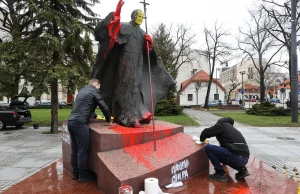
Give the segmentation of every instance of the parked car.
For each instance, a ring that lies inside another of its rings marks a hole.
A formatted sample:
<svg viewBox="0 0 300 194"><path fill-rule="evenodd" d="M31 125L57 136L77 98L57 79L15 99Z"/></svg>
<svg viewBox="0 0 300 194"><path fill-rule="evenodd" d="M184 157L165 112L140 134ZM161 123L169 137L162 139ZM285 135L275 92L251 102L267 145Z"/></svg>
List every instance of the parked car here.
<svg viewBox="0 0 300 194"><path fill-rule="evenodd" d="M51 101L49 100L41 100L40 105L41 106L51 106Z"/></svg>
<svg viewBox="0 0 300 194"><path fill-rule="evenodd" d="M68 104L64 101L59 101L58 104L58 106L66 106Z"/></svg>
<svg viewBox="0 0 300 194"><path fill-rule="evenodd" d="M279 98L274 97L275 98L273 98L269 101L275 103L280 103L281 102Z"/></svg>
<svg viewBox="0 0 300 194"><path fill-rule="evenodd" d="M26 123L32 122L31 121L31 112L25 108L28 104L25 100L29 97L15 96L12 100L10 104L0 104L0 130L5 129L7 125L8 126L12 126L21 127Z"/></svg>
<svg viewBox="0 0 300 194"><path fill-rule="evenodd" d="M219 103L219 101L220 100L212 100L214 101L210 101L208 104L209 107L217 107ZM220 102L223 106L224 104L221 100ZM205 104L200 105L203 107L204 107Z"/></svg>

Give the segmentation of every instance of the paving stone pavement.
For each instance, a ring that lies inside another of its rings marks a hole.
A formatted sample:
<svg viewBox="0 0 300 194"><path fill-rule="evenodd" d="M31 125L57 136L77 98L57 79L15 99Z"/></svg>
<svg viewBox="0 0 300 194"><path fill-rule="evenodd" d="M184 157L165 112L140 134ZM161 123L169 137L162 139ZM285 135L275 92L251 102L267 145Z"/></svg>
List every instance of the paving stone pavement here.
<svg viewBox="0 0 300 194"><path fill-rule="evenodd" d="M52 163L58 159L62 157L61 140L61 134L43 134L42 132L50 131L50 129L46 127L41 127L38 129L33 129L33 127L24 127L20 129L10 128L0 131L0 193L7 189L13 185L23 180L38 171Z"/></svg>
<svg viewBox="0 0 300 194"><path fill-rule="evenodd" d="M292 176L294 174L292 170L295 166L300 171L300 127L255 127L235 122L234 126L242 133L246 140L248 145L249 145L250 153L258 158L270 166L275 166L277 170L283 172L282 168L285 164L288 168L289 176ZM185 133L186 133L192 136L194 135L199 136L204 129L211 126L215 124L220 117L209 112L191 109L184 109L184 112L200 124L200 127L185 127ZM218 141L214 138L210 138L209 142L213 144L218 145ZM285 138L291 138L291 140L285 140Z"/></svg>
<svg viewBox="0 0 300 194"><path fill-rule="evenodd" d="M34 129L31 127L25 127L21 129L12 128L0 131L0 193L5 190L28 177L62 157L61 140L61 134L51 135L41 133L51 130L46 127L41 127L38 129ZM235 122L235 125L242 133L245 137L247 142L249 145L251 153L266 163L271 166L275 165L281 172L284 164L288 166L290 175L292 175L292 168L296 167L300 170L300 128L284 127L254 127ZM188 115L196 120L201 126L199 127L185 127L184 132L192 136L194 135L199 136L204 128L214 125L220 117L212 114L208 112L190 109L185 109L184 112ZM210 138L210 143L214 144L218 144L215 138ZM278 138L292 137L296 140L283 140Z"/></svg>

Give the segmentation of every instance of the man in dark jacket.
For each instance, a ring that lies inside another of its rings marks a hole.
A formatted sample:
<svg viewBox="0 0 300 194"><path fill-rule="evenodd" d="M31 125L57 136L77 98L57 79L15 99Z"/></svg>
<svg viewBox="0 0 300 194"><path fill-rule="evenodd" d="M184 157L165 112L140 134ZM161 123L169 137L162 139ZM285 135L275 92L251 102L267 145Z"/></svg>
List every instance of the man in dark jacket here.
<svg viewBox="0 0 300 194"><path fill-rule="evenodd" d="M111 122L111 118L109 109L100 94L99 87L100 89L100 84L99 80L95 79L91 79L88 86L81 89L77 95L72 111L68 119L68 128L70 135L72 143L71 165L73 170L72 173L72 179L78 179L79 182L86 182L96 180L96 175L90 172L87 167L87 162L90 144L89 126L88 125L92 116L95 116L94 112L96 107L99 106L105 117L107 122Z"/></svg>
<svg viewBox="0 0 300 194"><path fill-rule="evenodd" d="M236 178L241 179L249 175L249 173L246 167L249 158L250 152L244 137L242 135L237 129L233 127L234 121L232 118L220 118L214 126L207 128L203 130L200 136L200 141L204 142L206 138L215 137L219 141L220 147L215 145L207 144L205 150L209 158L213 165L215 170L215 174L209 175L207 179L223 182L227 182L228 178L221 164L228 165L234 169L238 170L238 173L236 173Z"/></svg>

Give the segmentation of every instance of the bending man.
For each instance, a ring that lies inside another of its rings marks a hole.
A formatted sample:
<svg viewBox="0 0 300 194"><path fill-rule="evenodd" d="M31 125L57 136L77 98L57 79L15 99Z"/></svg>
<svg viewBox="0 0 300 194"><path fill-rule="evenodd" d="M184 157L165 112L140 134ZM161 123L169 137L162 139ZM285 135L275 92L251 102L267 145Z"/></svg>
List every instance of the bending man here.
<svg viewBox="0 0 300 194"><path fill-rule="evenodd" d="M108 106L104 102L100 94L100 84L99 80L95 79L91 79L88 86L81 89L77 95L72 111L68 119L68 129L71 137L72 145L71 163L72 167L72 179L78 179L79 182L87 182L91 181L96 180L96 175L90 172L87 167L87 162L90 144L89 126L88 125L97 105L98 105L105 117L107 122L111 122L111 118Z"/></svg>

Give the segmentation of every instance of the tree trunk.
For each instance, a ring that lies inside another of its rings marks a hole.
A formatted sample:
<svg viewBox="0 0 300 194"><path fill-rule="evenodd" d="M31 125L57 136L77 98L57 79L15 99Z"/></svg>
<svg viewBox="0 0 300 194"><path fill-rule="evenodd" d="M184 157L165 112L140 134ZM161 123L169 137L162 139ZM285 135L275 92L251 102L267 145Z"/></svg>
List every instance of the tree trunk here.
<svg viewBox="0 0 300 194"><path fill-rule="evenodd" d="M198 108L198 89L196 89L196 105Z"/></svg>
<svg viewBox="0 0 300 194"><path fill-rule="evenodd" d="M230 95L233 90L231 90L233 89L229 90L227 98L227 104L229 104L230 99Z"/></svg>
<svg viewBox="0 0 300 194"><path fill-rule="evenodd" d="M260 94L261 98L260 96L260 102L264 102L265 100L265 91L264 76L264 72L260 72Z"/></svg>
<svg viewBox="0 0 300 194"><path fill-rule="evenodd" d="M57 80L53 80L51 83L51 132L53 133L57 133L58 131L58 82Z"/></svg>
<svg viewBox="0 0 300 194"><path fill-rule="evenodd" d="M204 108L208 109L210 107L208 107L210 92L212 80L212 75L210 75L210 78L207 91L205 102L205 104Z"/></svg>

